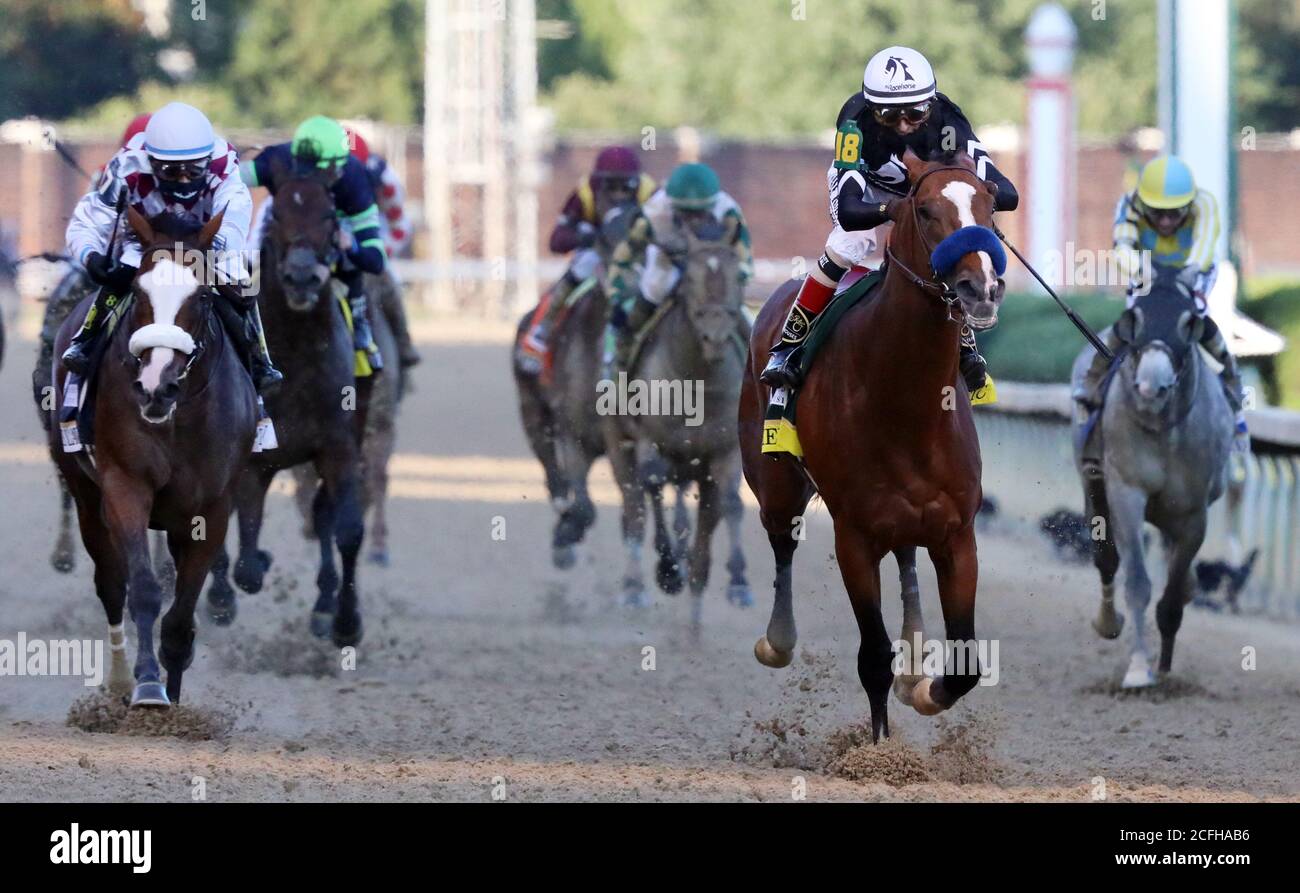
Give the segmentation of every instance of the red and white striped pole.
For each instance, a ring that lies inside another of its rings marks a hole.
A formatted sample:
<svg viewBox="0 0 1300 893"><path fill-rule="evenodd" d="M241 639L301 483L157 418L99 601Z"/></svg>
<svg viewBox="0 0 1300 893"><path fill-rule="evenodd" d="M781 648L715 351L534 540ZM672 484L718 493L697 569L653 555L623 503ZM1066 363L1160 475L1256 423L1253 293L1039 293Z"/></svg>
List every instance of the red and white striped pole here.
<svg viewBox="0 0 1300 893"><path fill-rule="evenodd" d="M1036 8L1024 33L1031 75L1027 82L1027 181L1025 188L1029 258L1051 285L1061 288L1070 278L1068 271L1075 261L1067 255L1067 242L1073 238L1075 198L1075 113L1072 82L1073 63L1077 31L1067 12L1058 4L1048 3Z"/></svg>

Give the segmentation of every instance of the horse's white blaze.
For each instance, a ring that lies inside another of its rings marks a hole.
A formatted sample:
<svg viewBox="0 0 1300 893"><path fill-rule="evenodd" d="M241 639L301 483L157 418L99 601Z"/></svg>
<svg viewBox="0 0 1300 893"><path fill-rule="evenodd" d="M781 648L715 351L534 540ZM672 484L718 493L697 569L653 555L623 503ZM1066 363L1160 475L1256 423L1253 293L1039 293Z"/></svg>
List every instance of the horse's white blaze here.
<svg viewBox="0 0 1300 893"><path fill-rule="evenodd" d="M149 300L153 310L154 323L133 333L131 351L137 355L148 349L152 351L147 365L140 373L139 381L147 392L152 392L160 384L162 372L175 356L176 348L193 342L192 338L174 323L185 301L199 289L200 283L194 271L168 258L162 260L138 280L139 288ZM135 334L151 336L136 340Z"/></svg>
<svg viewBox="0 0 1300 893"><path fill-rule="evenodd" d="M1139 394L1145 398L1155 397L1161 387L1172 387L1177 377L1169 356L1164 350L1147 350L1142 354L1135 377L1135 381Z"/></svg>
<svg viewBox="0 0 1300 893"><path fill-rule="evenodd" d="M973 200L975 193L975 187L969 183L953 181L945 185L941 193L956 206L959 221L963 227L977 225L973 215ZM996 286L996 278L991 259L986 251L977 252L985 278L985 290L992 293Z"/></svg>

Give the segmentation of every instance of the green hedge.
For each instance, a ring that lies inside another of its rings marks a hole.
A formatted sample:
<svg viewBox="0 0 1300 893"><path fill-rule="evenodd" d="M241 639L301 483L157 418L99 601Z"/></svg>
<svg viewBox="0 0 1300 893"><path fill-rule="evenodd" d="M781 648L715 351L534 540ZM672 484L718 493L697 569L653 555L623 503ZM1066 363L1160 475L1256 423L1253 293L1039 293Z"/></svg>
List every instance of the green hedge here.
<svg viewBox="0 0 1300 893"><path fill-rule="evenodd" d="M1241 305L1242 310L1262 324L1282 334L1288 341L1287 349L1277 358L1276 371L1279 394L1279 405L1289 409L1300 410L1300 279L1275 277L1251 280L1245 286L1245 298Z"/></svg>
<svg viewBox="0 0 1300 893"><path fill-rule="evenodd" d="M1036 293L1010 293L1006 295L996 329L976 335L979 345L995 380L1053 383L1068 383L1071 366L1087 342L1052 299L1041 290ZM1096 294L1077 294L1062 296L1097 332L1114 322L1124 308L1123 300Z"/></svg>

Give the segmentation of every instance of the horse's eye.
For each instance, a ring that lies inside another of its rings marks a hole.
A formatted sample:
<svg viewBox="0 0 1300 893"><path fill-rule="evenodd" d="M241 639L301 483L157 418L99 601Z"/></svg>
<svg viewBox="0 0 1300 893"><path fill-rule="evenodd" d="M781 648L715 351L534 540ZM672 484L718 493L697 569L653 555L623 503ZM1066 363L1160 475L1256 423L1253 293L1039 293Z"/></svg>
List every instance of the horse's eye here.
<svg viewBox="0 0 1300 893"><path fill-rule="evenodd" d="M918 208L918 213L921 218L927 221L932 220L932 214L926 206L920 205Z"/></svg>

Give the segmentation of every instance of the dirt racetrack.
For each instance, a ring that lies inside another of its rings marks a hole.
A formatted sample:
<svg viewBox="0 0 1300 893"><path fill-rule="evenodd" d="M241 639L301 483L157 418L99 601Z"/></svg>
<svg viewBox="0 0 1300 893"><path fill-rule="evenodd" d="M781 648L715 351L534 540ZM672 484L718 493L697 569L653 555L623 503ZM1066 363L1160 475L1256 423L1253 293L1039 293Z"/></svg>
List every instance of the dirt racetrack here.
<svg viewBox="0 0 1300 893"><path fill-rule="evenodd" d="M200 777L208 800L623 800L789 800L805 786L807 800L1090 800L1103 788L1109 800L1300 799L1300 638L1294 625L1188 610L1172 677L1159 688L1136 696L1115 691L1126 653L1121 642L1100 642L1088 626L1098 591L1093 570L1054 561L1047 543L1009 528L982 534L977 634L1000 641L999 684L979 687L946 716L929 720L891 701L892 740L878 749L861 743L867 703L856 677L857 631L837 573L829 520L821 508L795 558L796 606L802 653L785 671L765 669L751 655L771 602L772 557L752 509L744 532L758 606L745 611L726 604L717 560L699 637L690 633L688 596L656 595L653 609L631 614L617 603L623 561L607 466L597 466L598 521L573 571L550 566L551 511L519 426L502 327L480 327L422 347L426 358L401 417L391 505L393 567L363 566L361 582L366 631L354 671L306 632L317 567L283 489L272 497L264 543L276 556L266 592L242 597L237 624L222 630L200 617L198 656L186 679L184 706L169 714L130 714L95 695L77 678L0 677L0 800L190 800ZM33 342L13 339L0 380L0 638L99 638L105 627L83 552L72 575L56 574L48 562L58 514L53 475L28 393ZM942 635L933 575L922 560L922 588L929 635ZM886 621L895 630L902 619L893 565L884 566ZM1242 670L1242 649L1255 648L1259 669ZM506 540L491 537L497 516L506 519ZM646 646L654 647L655 668L642 669Z"/></svg>

